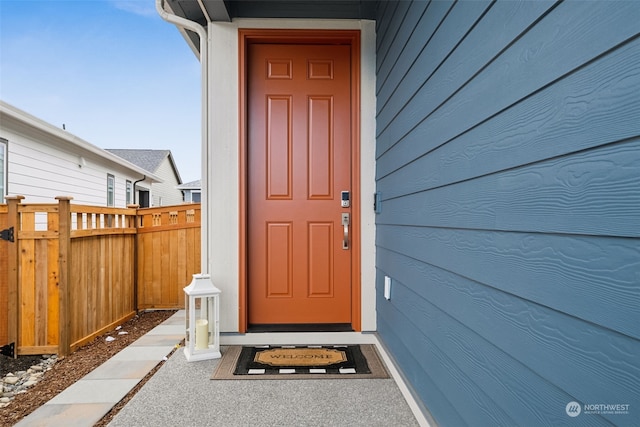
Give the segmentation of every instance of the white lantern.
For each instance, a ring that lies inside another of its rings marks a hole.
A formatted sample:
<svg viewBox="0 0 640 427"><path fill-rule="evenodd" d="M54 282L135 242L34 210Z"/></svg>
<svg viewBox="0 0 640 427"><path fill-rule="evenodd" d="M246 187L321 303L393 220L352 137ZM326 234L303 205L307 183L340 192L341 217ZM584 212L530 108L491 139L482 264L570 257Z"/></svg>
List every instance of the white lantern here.
<svg viewBox="0 0 640 427"><path fill-rule="evenodd" d="M192 282L185 288L186 333L184 353L188 361L194 361L221 358L219 340L219 304L220 290L213 285L209 275L203 274L194 274Z"/></svg>

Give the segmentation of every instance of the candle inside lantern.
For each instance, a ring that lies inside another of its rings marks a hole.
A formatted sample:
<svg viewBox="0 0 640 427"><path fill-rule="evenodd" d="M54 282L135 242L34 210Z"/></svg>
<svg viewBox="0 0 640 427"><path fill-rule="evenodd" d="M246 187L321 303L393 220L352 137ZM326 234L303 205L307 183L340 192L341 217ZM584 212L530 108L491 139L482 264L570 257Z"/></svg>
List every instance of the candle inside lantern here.
<svg viewBox="0 0 640 427"><path fill-rule="evenodd" d="M196 322L196 336L195 349L208 349L208 320L204 319L198 319Z"/></svg>

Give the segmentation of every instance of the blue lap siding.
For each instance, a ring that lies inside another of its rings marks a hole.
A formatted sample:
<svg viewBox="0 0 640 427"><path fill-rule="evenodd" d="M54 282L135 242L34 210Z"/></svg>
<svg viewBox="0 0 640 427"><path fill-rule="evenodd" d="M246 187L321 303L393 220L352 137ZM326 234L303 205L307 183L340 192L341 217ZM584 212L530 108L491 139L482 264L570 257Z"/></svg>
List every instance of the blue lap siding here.
<svg viewBox="0 0 640 427"><path fill-rule="evenodd" d="M416 394L435 421L442 425L636 425L640 417L640 2L580 1L457 1L379 2L377 9L377 146L376 182L382 200L376 223L378 332ZM572 400L584 404L627 404L627 414L585 413L570 418L564 409ZM391 300L383 299L384 275L392 278Z"/></svg>

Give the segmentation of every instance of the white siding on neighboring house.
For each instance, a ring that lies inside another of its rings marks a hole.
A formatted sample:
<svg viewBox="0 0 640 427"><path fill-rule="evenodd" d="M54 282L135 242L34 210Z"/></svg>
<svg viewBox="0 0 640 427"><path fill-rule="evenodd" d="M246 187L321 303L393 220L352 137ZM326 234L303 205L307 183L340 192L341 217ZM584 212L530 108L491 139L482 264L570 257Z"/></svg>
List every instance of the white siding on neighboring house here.
<svg viewBox="0 0 640 427"><path fill-rule="evenodd" d="M163 183L157 183L153 184L153 205L158 206L177 205L183 203L183 196L181 191L176 188L180 183L169 157L167 156L153 173L163 179Z"/></svg>
<svg viewBox="0 0 640 427"><path fill-rule="evenodd" d="M0 123L0 138L7 141L6 146L7 175L6 190L7 195L22 195L26 198L24 202L54 202L55 196L72 196L74 203L107 206L107 177L110 173L115 179L114 186L114 207L126 207L126 180L133 181L143 178L143 171L133 165L129 167L126 162L60 129L59 129L2 102L2 119ZM137 184L150 188L150 182ZM148 180L157 180L157 177L149 177Z"/></svg>
<svg viewBox="0 0 640 427"><path fill-rule="evenodd" d="M200 203L201 201L201 191L199 190L185 190L185 196L184 201L187 203Z"/></svg>
<svg viewBox="0 0 640 427"><path fill-rule="evenodd" d="M154 182L152 185L152 190L149 201L149 206L160 206L177 205L183 203L183 195L181 190L177 188L181 183L181 179L170 150L144 149L107 149L107 151L137 166L151 174L160 178L162 182ZM140 203L145 207L144 203Z"/></svg>
<svg viewBox="0 0 640 427"><path fill-rule="evenodd" d="M197 180L190 182L182 184L176 187L184 193L183 201L186 203L201 203L201 180Z"/></svg>
<svg viewBox="0 0 640 427"><path fill-rule="evenodd" d="M6 164L7 142L5 139L0 138L0 201L5 196L6 192L6 171L7 169Z"/></svg>

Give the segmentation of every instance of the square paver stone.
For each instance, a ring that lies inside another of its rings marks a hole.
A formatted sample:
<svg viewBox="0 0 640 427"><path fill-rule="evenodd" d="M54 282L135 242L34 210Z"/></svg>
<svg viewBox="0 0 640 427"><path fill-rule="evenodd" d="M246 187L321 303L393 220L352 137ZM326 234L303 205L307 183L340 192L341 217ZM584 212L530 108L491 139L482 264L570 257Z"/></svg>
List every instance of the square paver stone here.
<svg viewBox="0 0 640 427"><path fill-rule="evenodd" d="M121 361L110 359L81 379L83 380L124 379L141 379L149 373L159 362L154 360L149 360Z"/></svg>
<svg viewBox="0 0 640 427"><path fill-rule="evenodd" d="M121 361L144 360L149 360L162 361L173 349L175 345L167 345L165 346L130 346L125 348L111 358L111 360Z"/></svg>
<svg viewBox="0 0 640 427"><path fill-rule="evenodd" d="M184 326L186 317L185 312L178 312L160 324L163 325L179 325Z"/></svg>
<svg viewBox="0 0 640 427"><path fill-rule="evenodd" d="M91 427L101 419L113 406L111 403L94 403L90 404L45 404L20 421L14 426L27 427L67 427L71 426L78 427Z"/></svg>
<svg viewBox="0 0 640 427"><path fill-rule="evenodd" d="M185 324L177 325L164 325L162 324L155 327L146 334L149 335L178 335L185 336Z"/></svg>
<svg viewBox="0 0 640 427"><path fill-rule="evenodd" d="M141 379L112 379L90 380L81 379L46 403L45 405L66 404L101 403L109 403L114 404L120 401Z"/></svg>
<svg viewBox="0 0 640 427"><path fill-rule="evenodd" d="M148 335L148 334L141 337L131 344L131 346L169 346L173 347L184 339L184 335Z"/></svg>

